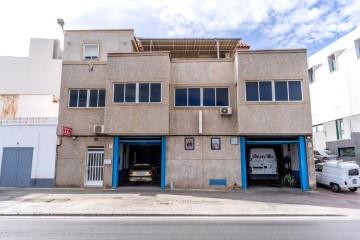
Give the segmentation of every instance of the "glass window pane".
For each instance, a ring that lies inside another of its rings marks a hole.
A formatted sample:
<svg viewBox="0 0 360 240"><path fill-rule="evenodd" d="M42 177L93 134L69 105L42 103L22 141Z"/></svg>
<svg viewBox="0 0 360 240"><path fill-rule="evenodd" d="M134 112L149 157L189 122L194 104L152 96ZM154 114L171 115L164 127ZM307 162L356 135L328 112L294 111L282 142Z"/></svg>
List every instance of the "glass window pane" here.
<svg viewBox="0 0 360 240"><path fill-rule="evenodd" d="M78 90L70 90L69 106L70 107L77 107L78 97Z"/></svg>
<svg viewBox="0 0 360 240"><path fill-rule="evenodd" d="M200 88L189 88L188 91L188 106L200 106Z"/></svg>
<svg viewBox="0 0 360 240"><path fill-rule="evenodd" d="M216 106L229 106L229 105L228 88L216 88Z"/></svg>
<svg viewBox="0 0 360 240"><path fill-rule="evenodd" d="M301 82L302 81L290 81L288 82L289 86L289 100L292 101L301 101L302 99Z"/></svg>
<svg viewBox="0 0 360 240"><path fill-rule="evenodd" d="M98 100L99 98L98 103L98 107L105 107L105 98L106 94L105 90L101 89L103 90L99 90L99 95Z"/></svg>
<svg viewBox="0 0 360 240"><path fill-rule="evenodd" d="M203 91L203 106L215 106L215 89L213 88L204 88Z"/></svg>
<svg viewBox="0 0 360 240"><path fill-rule="evenodd" d="M125 87L125 102L135 102L136 100L136 84L126 84Z"/></svg>
<svg viewBox="0 0 360 240"><path fill-rule="evenodd" d="M270 81L265 81L263 82L259 82L260 101L272 101L272 86Z"/></svg>
<svg viewBox="0 0 360 240"><path fill-rule="evenodd" d="M259 100L258 91L258 82L246 82L246 101L257 101Z"/></svg>
<svg viewBox="0 0 360 240"><path fill-rule="evenodd" d="M79 90L79 100L78 107L86 107L87 99L87 90Z"/></svg>
<svg viewBox="0 0 360 240"><path fill-rule="evenodd" d="M175 89L175 106L187 106L187 89Z"/></svg>
<svg viewBox="0 0 360 240"><path fill-rule="evenodd" d="M112 100L116 103L120 102L124 102L124 84L114 84L114 100Z"/></svg>
<svg viewBox="0 0 360 240"><path fill-rule="evenodd" d="M151 89L150 102L161 102L161 83L151 83Z"/></svg>
<svg viewBox="0 0 360 240"><path fill-rule="evenodd" d="M139 84L139 102L149 102L149 84L147 83L143 83Z"/></svg>
<svg viewBox="0 0 360 240"><path fill-rule="evenodd" d="M287 83L286 81L278 81L280 82L275 82L275 100L278 101L288 101Z"/></svg>
<svg viewBox="0 0 360 240"><path fill-rule="evenodd" d="M97 107L98 97L98 90L90 90L90 96L89 107Z"/></svg>

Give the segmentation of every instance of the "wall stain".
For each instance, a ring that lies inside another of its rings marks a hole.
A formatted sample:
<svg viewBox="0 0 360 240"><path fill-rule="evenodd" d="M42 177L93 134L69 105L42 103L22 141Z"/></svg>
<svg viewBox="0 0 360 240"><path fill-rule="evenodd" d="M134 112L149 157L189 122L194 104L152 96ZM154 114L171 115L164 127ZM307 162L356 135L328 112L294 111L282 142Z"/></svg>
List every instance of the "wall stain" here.
<svg viewBox="0 0 360 240"><path fill-rule="evenodd" d="M19 95L0 95L3 103L1 114L1 118L11 118L15 119L17 114L18 109L18 105Z"/></svg>

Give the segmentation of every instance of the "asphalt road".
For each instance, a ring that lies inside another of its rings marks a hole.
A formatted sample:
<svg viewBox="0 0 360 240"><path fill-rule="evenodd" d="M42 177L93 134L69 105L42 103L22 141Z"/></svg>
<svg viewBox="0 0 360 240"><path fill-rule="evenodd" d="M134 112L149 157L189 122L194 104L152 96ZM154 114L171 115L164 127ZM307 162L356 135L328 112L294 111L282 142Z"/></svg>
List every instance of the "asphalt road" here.
<svg viewBox="0 0 360 240"><path fill-rule="evenodd" d="M191 239L207 240L218 239L245 239L249 240L256 239L279 240L283 239L308 240L315 239L319 240L324 239L328 240L355 239L359 239L360 227L360 218L332 217L232 217L123 217L111 217L107 218L93 217L0 217L0 239L4 240L7 239L80 239L131 239L138 240L169 239L178 240Z"/></svg>

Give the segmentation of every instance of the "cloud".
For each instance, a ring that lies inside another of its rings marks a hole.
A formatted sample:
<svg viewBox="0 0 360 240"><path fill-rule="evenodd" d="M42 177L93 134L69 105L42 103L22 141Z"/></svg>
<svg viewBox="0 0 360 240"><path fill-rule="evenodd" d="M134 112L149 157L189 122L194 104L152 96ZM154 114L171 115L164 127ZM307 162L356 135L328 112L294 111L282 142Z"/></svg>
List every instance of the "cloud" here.
<svg viewBox="0 0 360 240"><path fill-rule="evenodd" d="M252 48L316 47L325 42L350 31L360 24L360 0L354 0L232 0L209 0L205 1L191 0L174 1L160 0L94 0L90 2L83 0L64 0L55 6L52 1L44 0L14 0L3 3L0 10L3 47L0 45L0 55L9 50L11 45L19 39L24 39L28 42L30 37L62 38L62 33L56 22L56 18L65 18L65 29L111 29L132 28L138 36L149 37L244 37L244 41L252 45ZM29 45L25 45L26 53Z"/></svg>

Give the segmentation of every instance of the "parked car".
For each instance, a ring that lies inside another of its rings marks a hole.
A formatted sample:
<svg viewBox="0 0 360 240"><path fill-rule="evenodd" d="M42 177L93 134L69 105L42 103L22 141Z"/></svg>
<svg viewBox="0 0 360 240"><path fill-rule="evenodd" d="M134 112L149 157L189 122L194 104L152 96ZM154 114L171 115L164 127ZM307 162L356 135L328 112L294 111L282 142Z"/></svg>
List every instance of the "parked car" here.
<svg viewBox="0 0 360 240"><path fill-rule="evenodd" d="M149 182L153 181L154 173L154 168L148 164L136 164L130 169L129 176L129 181L132 182Z"/></svg>
<svg viewBox="0 0 360 240"><path fill-rule="evenodd" d="M315 158L319 159L322 163L323 162L326 160L336 160L338 159L338 155L335 154L329 150L314 150L314 158Z"/></svg>
<svg viewBox="0 0 360 240"><path fill-rule="evenodd" d="M359 174L360 168L358 164L354 161L345 162L342 160L331 160L323 163L319 163L315 165L316 175L316 182L323 185L330 186L333 192L338 192L342 189L348 189L353 192L357 190L358 187L360 187L360 179Z"/></svg>

